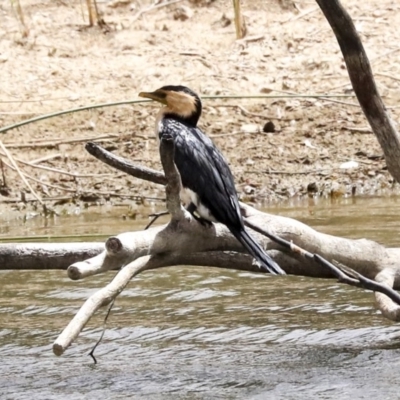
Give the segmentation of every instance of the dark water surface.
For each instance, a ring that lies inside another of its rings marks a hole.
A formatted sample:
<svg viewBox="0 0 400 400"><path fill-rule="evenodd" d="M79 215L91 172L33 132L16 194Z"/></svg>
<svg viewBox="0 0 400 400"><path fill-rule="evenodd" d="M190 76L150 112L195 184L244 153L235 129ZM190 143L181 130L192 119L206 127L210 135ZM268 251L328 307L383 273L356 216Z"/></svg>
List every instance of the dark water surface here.
<svg viewBox="0 0 400 400"><path fill-rule="evenodd" d="M101 310L65 355L59 358L53 355L51 345L86 298L111 280L114 273L93 277L81 282L71 282L64 271L22 272L8 271L0 272L0 399L289 399L400 399L400 327L386 320L375 310L372 294L327 280L292 277L279 278L263 275L203 268L175 267L152 272L146 272L134 279L118 299L110 316L105 337L96 352L99 364L95 365L87 354L100 335L105 311ZM349 237L366 237L391 246L400 246L400 198L383 199L343 199L334 203L326 201L285 204L268 211L300 219L321 231ZM135 223L123 220L110 211L100 214L90 213L48 221L34 218L27 221L3 218L0 236L87 234L114 234L131 228ZM138 222L135 228L140 229L145 222Z"/></svg>

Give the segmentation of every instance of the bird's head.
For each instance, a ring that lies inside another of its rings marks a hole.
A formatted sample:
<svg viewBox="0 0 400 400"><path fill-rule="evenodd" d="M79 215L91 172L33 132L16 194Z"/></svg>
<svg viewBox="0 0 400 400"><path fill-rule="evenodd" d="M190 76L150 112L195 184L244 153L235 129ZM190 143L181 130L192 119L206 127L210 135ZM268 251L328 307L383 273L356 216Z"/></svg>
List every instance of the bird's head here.
<svg viewBox="0 0 400 400"><path fill-rule="evenodd" d="M163 116L177 119L192 126L196 126L201 114L202 108L201 100L197 94L190 89L184 86L179 86L167 85L169 86L164 86L152 92L140 92L139 96L151 99L160 102L166 106L162 109Z"/></svg>

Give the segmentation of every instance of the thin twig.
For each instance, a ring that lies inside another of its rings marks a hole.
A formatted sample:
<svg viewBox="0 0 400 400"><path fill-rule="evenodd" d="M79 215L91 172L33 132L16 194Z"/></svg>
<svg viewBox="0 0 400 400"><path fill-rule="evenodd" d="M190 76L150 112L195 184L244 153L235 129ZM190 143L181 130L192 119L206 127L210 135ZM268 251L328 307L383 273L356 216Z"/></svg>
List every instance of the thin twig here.
<svg viewBox="0 0 400 400"><path fill-rule="evenodd" d="M400 78L398 77L397 77L387 74L376 72L375 75L385 77L398 81L400 81Z"/></svg>
<svg viewBox="0 0 400 400"><path fill-rule="evenodd" d="M44 203L41 198L32 187L25 177L24 175L19 168L17 164L12 156L8 151L1 140L0 141L0 147L3 151L18 174L25 185L36 199L38 202L44 206Z"/></svg>
<svg viewBox="0 0 400 400"><path fill-rule="evenodd" d="M319 95L317 96L307 96L307 98L313 98L321 100L335 103L343 105L353 106L356 107L360 107L360 105L356 103L351 103L333 99L332 97L339 97L337 96ZM284 94L292 96L296 96L295 92L286 91L274 90L276 89L272 90L275 92ZM356 96L352 95L345 95L342 97L350 97L354 98Z"/></svg>
<svg viewBox="0 0 400 400"><path fill-rule="evenodd" d="M400 47L397 47L397 48L390 50L385 53L378 55L370 59L370 62L375 62L382 61L384 57L385 57L394 53L400 51Z"/></svg>
<svg viewBox="0 0 400 400"><path fill-rule="evenodd" d="M38 139L37 141L33 141L22 144L20 143L7 143L7 148L29 148L48 147L50 146L55 147L59 145L66 144L80 143L85 142L102 140L107 139L118 138L121 136L117 134L105 134L107 135L102 135L94 137L84 137L73 139L63 139L59 138L50 140L48 139Z"/></svg>
<svg viewBox="0 0 400 400"><path fill-rule="evenodd" d="M16 161L22 164L29 166L33 168L40 169L65 175L77 178L99 177L102 177L113 176L113 174L82 174L69 172L67 171L54 168L41 165L36 165L29 162L24 161L18 158L12 158ZM3 153L0 152L0 155L7 156L7 155L3 150Z"/></svg>
<svg viewBox="0 0 400 400"><path fill-rule="evenodd" d="M39 163L51 160L57 159L62 157L62 155L61 153L57 153L55 154L46 156L35 159L30 161L31 164L39 164Z"/></svg>
<svg viewBox="0 0 400 400"><path fill-rule="evenodd" d="M88 10L89 22L89 26L93 26L94 25L93 10L91 2L91 0L86 0L86 5Z"/></svg>
<svg viewBox="0 0 400 400"><path fill-rule="evenodd" d="M40 180L30 175L25 173L25 177L35 182L50 188L66 192L74 193L78 196L95 196L124 198L134 200L138 200L140 201L144 199L147 200L164 202L166 199L152 196L143 196L128 194L121 194L113 192L96 191L84 192L80 192L76 189L68 188L51 184ZM46 201L50 201L69 200L74 197L63 198L57 197L48 197L41 200ZM16 203L20 201L20 199L13 200L11 199L5 199L0 202L7 203ZM11 165L4 161L0 157L0 162L4 163L7 167L15 171L17 170Z"/></svg>
<svg viewBox="0 0 400 400"><path fill-rule="evenodd" d="M72 189L66 188L59 186L53 185L42 181L26 173L24 173L25 177L37 183L39 183L48 187L63 191L76 193L77 192L76 189ZM9 168L15 171L18 171L14 167L6 162L1 160L1 157L0 160L1 161ZM42 199L43 201L46 200L50 200L48 199Z"/></svg>
<svg viewBox="0 0 400 400"><path fill-rule="evenodd" d="M341 129L350 131L351 132L369 133L373 133L372 129L370 128L353 127L347 126L342 126Z"/></svg>
<svg viewBox="0 0 400 400"><path fill-rule="evenodd" d="M58 215L58 213L54 210L48 207L41 198L32 187L24 175L19 168L12 156L8 151L1 140L0 141L0 147L6 155L13 166L22 180L25 185L40 204L42 205L44 214L47 215L49 211L53 214Z"/></svg>
<svg viewBox="0 0 400 400"><path fill-rule="evenodd" d="M126 105L144 103L148 103L152 100L128 100L116 102L98 104L75 108L42 115L36 117L21 121L17 123L0 128L0 134L5 133L11 130L33 123L52 118L77 112L122 105ZM305 94L307 95L210 95L202 96L203 99L217 100L218 99L275 99L298 98L322 98L322 100L331 101L328 99L335 97L339 98L354 97L353 95L334 94L332 95L311 95ZM354 105L351 102L347 104Z"/></svg>
<svg viewBox="0 0 400 400"><path fill-rule="evenodd" d="M270 175L307 175L316 174L327 173L334 170L334 168L328 168L324 169L317 170L303 171L289 171L269 170L248 170L245 172L249 173L261 175L269 174Z"/></svg>
<svg viewBox="0 0 400 400"><path fill-rule="evenodd" d="M94 364L97 364L97 361L94 355L94 353L96 349L101 342L104 336L106 329L107 325L107 321L113 307L115 303L116 299L116 296L111 302L109 306L105 317L103 323L102 333L101 333L100 337L88 355L93 358Z"/></svg>
<svg viewBox="0 0 400 400"><path fill-rule="evenodd" d="M149 217L153 217L151 221L148 223L144 229L145 230L146 230L151 227L158 218L165 215L167 215L170 213L167 211L161 211L163 212L154 213L149 215Z"/></svg>
<svg viewBox="0 0 400 400"><path fill-rule="evenodd" d="M115 106L132 104L139 103L148 102L148 100L128 100L124 101L114 102L108 103L104 103L75 108L42 115L29 119L21 121L17 123L0 128L0 134L3 134L10 130L14 129L36 122L60 116L82 111L84 111L101 108Z"/></svg>
<svg viewBox="0 0 400 400"><path fill-rule="evenodd" d="M79 192L78 190L50 184L42 181L30 175L25 173L26 178L45 186L66 192L74 193L78 196L92 196L94 195L106 197L111 197L124 198L134 200L142 201L143 199L147 200L164 202L166 199L152 196L147 196L127 194L121 194L113 192L96 191L86 192ZM48 197L41 200L46 201L50 201L69 200L74 197L63 198L57 197ZM4 199L0 202L7 203L16 203L20 201L20 199ZM15 171L17 170L11 165L4 161L0 159L0 163L2 163L9 168ZM36 201L34 200L26 200L29 201ZM159 172L153 171L157 174ZM150 170L151 173L153 170Z"/></svg>

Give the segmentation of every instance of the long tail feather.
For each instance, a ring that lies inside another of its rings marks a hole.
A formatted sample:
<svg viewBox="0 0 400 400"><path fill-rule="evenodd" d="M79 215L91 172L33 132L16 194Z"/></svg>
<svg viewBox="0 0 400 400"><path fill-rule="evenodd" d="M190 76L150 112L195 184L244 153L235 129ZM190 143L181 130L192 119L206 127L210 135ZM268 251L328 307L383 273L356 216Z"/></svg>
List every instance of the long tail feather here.
<svg viewBox="0 0 400 400"><path fill-rule="evenodd" d="M259 263L261 268L273 274L285 275L285 272L265 251L250 235L245 229L238 232L232 232L232 233L248 251Z"/></svg>

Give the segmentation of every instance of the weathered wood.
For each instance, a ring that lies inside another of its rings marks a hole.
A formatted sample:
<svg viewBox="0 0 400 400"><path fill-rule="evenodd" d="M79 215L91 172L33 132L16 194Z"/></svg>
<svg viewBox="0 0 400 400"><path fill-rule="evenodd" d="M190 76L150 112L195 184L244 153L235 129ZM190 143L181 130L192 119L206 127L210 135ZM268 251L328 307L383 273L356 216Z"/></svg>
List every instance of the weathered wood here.
<svg viewBox="0 0 400 400"><path fill-rule="evenodd" d="M111 283L90 297L53 344L53 353L60 356L78 335L93 315L101 306L109 304L126 286L133 277L146 270L182 264L190 264L236 268L235 259L240 259L242 265L253 267L251 257L226 254L226 250L244 251L238 241L234 239L226 227L220 224L204 226L182 208L179 197L180 181L178 172L173 162L174 142L161 140L160 151L162 162L168 182L166 189L166 203L172 219L169 224L143 231L126 233L108 239L102 253L90 259L73 264L69 268L69 274L75 280L115 268L118 264L122 268ZM261 236L260 244L269 249L275 249L278 254L279 262L284 261L292 265L292 271L296 274L296 267L301 266L300 272L311 270L318 276L326 276L327 271L321 268L321 264L309 259L298 259L307 252L299 249L298 245L310 252L319 254L318 259L325 258L333 259L361 273L356 273L338 276L341 282L385 293L376 297L377 303L386 317L397 320L400 316L399 295L391 289L395 280L395 271L400 269L400 264L393 268L394 250L389 254L383 246L368 240L351 240L320 233L300 222L287 218L268 215L242 204L242 210L246 223L256 229L255 224L267 227L268 231L296 243L293 251L288 251L288 246L284 247L281 239L277 244ZM383 286L370 281L367 286L362 275L381 278L382 283L390 285ZM285 279L281 275L273 279Z"/></svg>
<svg viewBox="0 0 400 400"><path fill-rule="evenodd" d="M82 242L80 243L20 243L0 244L0 270L36 270L67 269L69 265L81 260L92 257L100 253L104 250L104 243L92 243Z"/></svg>
<svg viewBox="0 0 400 400"><path fill-rule="evenodd" d="M372 129L378 140L383 151L388 169L390 173L396 181L400 183L400 136L396 129L392 120L386 110L385 106L379 93L373 76L372 69L360 38L350 16L338 0L316 0L330 25L336 37L342 52L353 88L363 111Z"/></svg>

